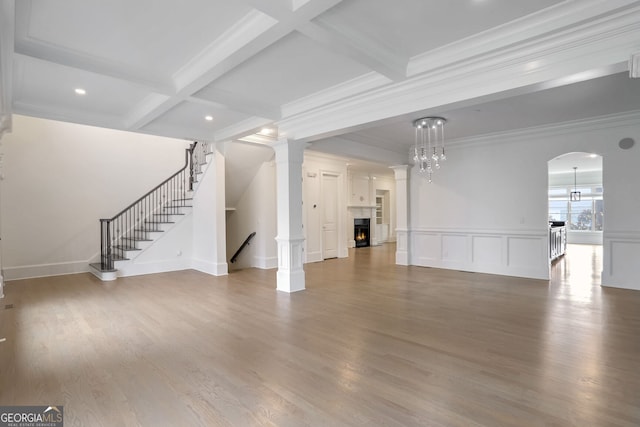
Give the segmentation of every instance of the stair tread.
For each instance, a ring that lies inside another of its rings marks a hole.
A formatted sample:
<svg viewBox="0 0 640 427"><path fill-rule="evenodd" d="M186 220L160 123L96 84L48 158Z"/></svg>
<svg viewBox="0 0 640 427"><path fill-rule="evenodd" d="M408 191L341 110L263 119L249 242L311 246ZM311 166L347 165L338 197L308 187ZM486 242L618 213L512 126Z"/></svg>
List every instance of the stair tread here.
<svg viewBox="0 0 640 427"><path fill-rule="evenodd" d="M127 251L140 251L141 249L134 247L122 245L114 245L113 248L115 248Z"/></svg>
<svg viewBox="0 0 640 427"><path fill-rule="evenodd" d="M147 239L131 237L123 237L122 240L127 240L137 242L150 242L154 240L152 239Z"/></svg>
<svg viewBox="0 0 640 427"><path fill-rule="evenodd" d="M159 213L161 214L155 213L154 216L161 216L178 215L186 215L183 213Z"/></svg>
<svg viewBox="0 0 640 427"><path fill-rule="evenodd" d="M101 272L114 272L118 270L114 268L112 269L102 269L102 266L100 262L96 262L98 263L90 263L89 265L93 268Z"/></svg>
<svg viewBox="0 0 640 427"><path fill-rule="evenodd" d="M164 232L164 230L156 229L151 229L137 228L133 230L137 232Z"/></svg>
<svg viewBox="0 0 640 427"><path fill-rule="evenodd" d="M173 224L176 222L170 221L148 221L148 220L144 222L147 224Z"/></svg>

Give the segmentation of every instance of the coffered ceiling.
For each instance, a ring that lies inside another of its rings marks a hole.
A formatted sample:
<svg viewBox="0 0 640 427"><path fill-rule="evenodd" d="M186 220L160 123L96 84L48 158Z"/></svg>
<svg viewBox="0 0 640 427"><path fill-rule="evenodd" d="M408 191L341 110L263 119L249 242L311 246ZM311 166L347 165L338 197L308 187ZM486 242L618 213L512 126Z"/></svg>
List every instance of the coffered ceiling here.
<svg viewBox="0 0 640 427"><path fill-rule="evenodd" d="M426 113L448 116L450 137L467 136L640 109L638 81L627 79L628 56L640 50L640 0L453 0L440 2L419 0L183 0L179 2L151 0L0 0L0 125L8 131L12 113L188 139L230 141L256 132L266 125L277 129L281 137L313 143L313 149L388 163L403 160L411 138L410 120ZM87 91L84 95L75 94L75 88Z"/></svg>

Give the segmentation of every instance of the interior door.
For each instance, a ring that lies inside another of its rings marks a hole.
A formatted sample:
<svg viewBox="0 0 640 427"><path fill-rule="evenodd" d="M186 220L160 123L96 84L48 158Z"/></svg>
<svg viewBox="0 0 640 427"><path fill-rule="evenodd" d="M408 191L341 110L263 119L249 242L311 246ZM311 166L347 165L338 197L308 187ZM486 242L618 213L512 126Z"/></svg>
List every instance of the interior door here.
<svg viewBox="0 0 640 427"><path fill-rule="evenodd" d="M337 201L338 197L338 176L329 174L322 174L321 188L323 201L322 206L322 251L323 259L336 258L338 255L338 205Z"/></svg>

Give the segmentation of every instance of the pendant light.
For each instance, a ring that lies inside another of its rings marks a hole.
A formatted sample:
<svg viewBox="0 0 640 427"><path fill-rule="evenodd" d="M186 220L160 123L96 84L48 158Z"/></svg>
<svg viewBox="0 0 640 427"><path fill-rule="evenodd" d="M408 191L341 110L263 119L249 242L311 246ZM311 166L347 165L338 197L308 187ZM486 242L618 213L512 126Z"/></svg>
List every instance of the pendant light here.
<svg viewBox="0 0 640 427"><path fill-rule="evenodd" d="M574 171L574 189L575 190L570 193L570 201L572 202L581 200L581 192L577 190L577 167L575 166L573 167Z"/></svg>

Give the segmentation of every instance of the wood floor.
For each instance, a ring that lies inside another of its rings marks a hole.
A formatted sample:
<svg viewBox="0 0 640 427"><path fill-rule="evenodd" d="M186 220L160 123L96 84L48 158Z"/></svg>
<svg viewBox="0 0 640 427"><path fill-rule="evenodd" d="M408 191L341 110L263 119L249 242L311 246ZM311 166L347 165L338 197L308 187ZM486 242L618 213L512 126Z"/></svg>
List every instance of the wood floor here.
<svg viewBox="0 0 640 427"><path fill-rule="evenodd" d="M599 287L600 251L591 246L572 246L554 268L552 282L393 265L393 245L350 251L350 258L306 265L307 291L289 295L275 291L275 271L245 270L217 278L193 271L135 277L104 284L88 274L9 282L0 305L0 365L0 405L64 405L66 426L415 426L640 426L640 292Z"/></svg>

